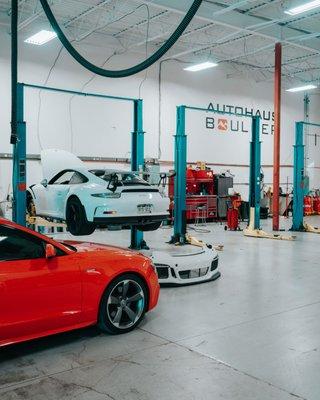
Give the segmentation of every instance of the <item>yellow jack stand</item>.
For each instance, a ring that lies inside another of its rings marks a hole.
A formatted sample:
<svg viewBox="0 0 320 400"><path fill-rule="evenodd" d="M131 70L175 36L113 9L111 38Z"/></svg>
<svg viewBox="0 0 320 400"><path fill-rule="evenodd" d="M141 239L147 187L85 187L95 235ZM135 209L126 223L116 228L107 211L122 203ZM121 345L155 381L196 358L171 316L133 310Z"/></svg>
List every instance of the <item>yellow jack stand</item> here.
<svg viewBox="0 0 320 400"><path fill-rule="evenodd" d="M305 232L313 233L318 234L320 234L320 228L316 227L314 227L306 223L304 223L304 226Z"/></svg>
<svg viewBox="0 0 320 400"><path fill-rule="evenodd" d="M292 235L290 236L284 236L286 235L268 233L260 229L254 229L254 208L250 208L250 221L249 226L245 229L243 231L244 235L250 237L263 238L268 239L281 240L294 241L297 237Z"/></svg>

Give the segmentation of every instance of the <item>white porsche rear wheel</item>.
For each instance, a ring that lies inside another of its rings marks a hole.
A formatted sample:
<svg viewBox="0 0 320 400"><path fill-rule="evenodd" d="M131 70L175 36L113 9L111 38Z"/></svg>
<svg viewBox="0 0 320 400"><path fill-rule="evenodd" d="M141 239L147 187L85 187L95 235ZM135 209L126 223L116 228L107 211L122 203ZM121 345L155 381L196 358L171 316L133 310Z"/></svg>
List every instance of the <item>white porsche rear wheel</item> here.
<svg viewBox="0 0 320 400"><path fill-rule="evenodd" d="M75 236L88 235L92 234L95 230L95 224L88 222L86 217L84 208L81 203L79 199L75 197L68 199L66 214L66 218L67 228L70 233Z"/></svg>

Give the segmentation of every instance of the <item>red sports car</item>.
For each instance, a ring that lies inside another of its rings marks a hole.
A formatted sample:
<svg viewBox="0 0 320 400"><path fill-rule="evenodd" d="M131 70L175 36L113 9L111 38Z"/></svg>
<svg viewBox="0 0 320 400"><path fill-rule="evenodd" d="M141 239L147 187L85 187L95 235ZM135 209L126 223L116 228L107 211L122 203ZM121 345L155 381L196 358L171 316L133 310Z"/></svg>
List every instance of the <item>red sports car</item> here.
<svg viewBox="0 0 320 400"><path fill-rule="evenodd" d="M0 217L0 346L11 344L86 326L97 324L104 331L115 334L128 332L135 328L143 318L145 313L156 306L159 295L159 286L156 273L151 261L139 253L120 248L97 244L70 241L58 242Z"/></svg>

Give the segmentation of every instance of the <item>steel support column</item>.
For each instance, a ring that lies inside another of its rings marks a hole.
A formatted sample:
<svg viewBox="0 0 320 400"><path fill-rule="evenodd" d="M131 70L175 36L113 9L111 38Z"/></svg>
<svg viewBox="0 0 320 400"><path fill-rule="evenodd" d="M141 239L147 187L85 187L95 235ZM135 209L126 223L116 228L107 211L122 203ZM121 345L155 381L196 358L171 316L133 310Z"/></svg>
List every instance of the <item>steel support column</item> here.
<svg viewBox="0 0 320 400"><path fill-rule="evenodd" d="M282 47L281 43L276 43L275 48L275 72L274 95L274 147L273 170L273 230L278 231L279 229L279 197L280 175L280 140L281 118L281 77L282 55Z"/></svg>
<svg viewBox="0 0 320 400"><path fill-rule="evenodd" d="M252 140L250 144L250 171L249 202L250 208L254 208L254 229L260 229L260 210L261 188L261 152L260 129L260 117L252 117Z"/></svg>
<svg viewBox="0 0 320 400"><path fill-rule="evenodd" d="M140 99L134 101L134 129L132 133L131 158L131 167L132 171L142 171L144 164L144 142L143 119L143 101ZM137 249L146 248L146 244L143 239L143 233L133 226L131 229L131 243L130 248Z"/></svg>
<svg viewBox="0 0 320 400"><path fill-rule="evenodd" d="M10 143L14 145L17 141L17 94L18 72L18 0L12 0L11 3L11 134Z"/></svg>
<svg viewBox="0 0 320 400"><path fill-rule="evenodd" d="M294 152L294 175L293 198L293 222L292 231L304 231L303 218L304 187L305 174L304 163L304 142L303 138L304 134L304 122L297 122L296 125L295 139Z"/></svg>
<svg viewBox="0 0 320 400"><path fill-rule="evenodd" d="M174 164L175 168L174 195L175 200L174 205L174 235L171 242L180 242L182 245L186 240L186 172L187 164L187 138L185 130L185 126L186 106L179 106L177 109L177 122L175 140L175 145Z"/></svg>
<svg viewBox="0 0 320 400"><path fill-rule="evenodd" d="M13 198L12 217L15 222L22 225L26 226L26 124L24 121L24 86L21 84L17 84L16 89L16 115L17 121L16 142L13 146L13 179L12 183L13 187Z"/></svg>

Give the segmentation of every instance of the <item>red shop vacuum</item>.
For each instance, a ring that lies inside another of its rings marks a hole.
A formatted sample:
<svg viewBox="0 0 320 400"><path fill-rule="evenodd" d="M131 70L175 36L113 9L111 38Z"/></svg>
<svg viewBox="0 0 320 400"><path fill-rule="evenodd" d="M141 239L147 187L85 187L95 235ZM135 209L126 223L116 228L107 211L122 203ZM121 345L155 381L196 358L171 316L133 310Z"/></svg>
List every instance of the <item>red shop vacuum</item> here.
<svg viewBox="0 0 320 400"><path fill-rule="evenodd" d="M227 213L227 224L224 229L227 230L233 231L237 231L241 230L239 224L239 209L241 205L242 201L240 195L232 195L234 196L230 196L230 200L228 201L227 202L227 208L228 206Z"/></svg>

